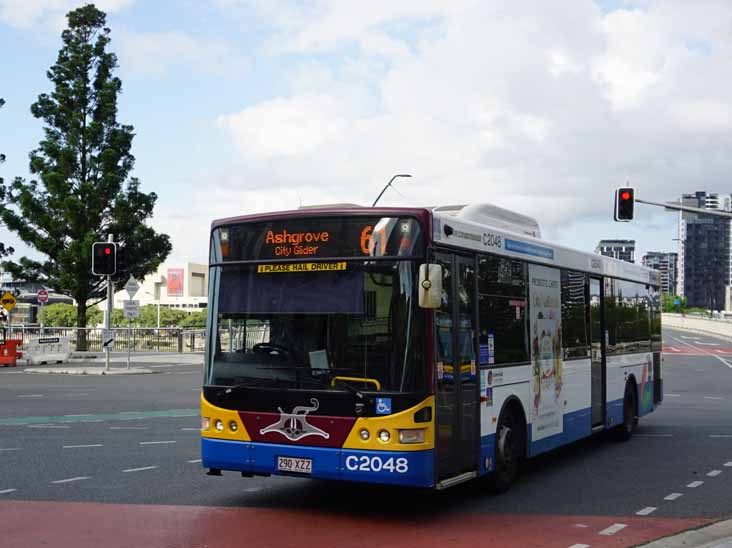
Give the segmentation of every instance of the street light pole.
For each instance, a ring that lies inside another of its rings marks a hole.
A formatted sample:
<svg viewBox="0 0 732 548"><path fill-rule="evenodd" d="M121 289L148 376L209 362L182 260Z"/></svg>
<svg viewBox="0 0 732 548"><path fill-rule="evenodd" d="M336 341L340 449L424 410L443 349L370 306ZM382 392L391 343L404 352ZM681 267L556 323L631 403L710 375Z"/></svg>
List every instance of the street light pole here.
<svg viewBox="0 0 732 548"><path fill-rule="evenodd" d="M374 202L373 201L372 207L375 207L377 203L386 190L392 183L396 178L404 177L405 178L411 178L411 174L395 174L389 181L379 194Z"/></svg>

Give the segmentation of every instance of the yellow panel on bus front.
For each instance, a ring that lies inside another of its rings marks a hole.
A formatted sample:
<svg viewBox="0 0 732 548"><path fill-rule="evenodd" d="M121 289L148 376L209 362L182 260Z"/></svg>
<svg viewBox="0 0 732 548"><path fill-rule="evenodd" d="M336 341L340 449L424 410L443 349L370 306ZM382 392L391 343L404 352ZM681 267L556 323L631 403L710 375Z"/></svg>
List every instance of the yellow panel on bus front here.
<svg viewBox="0 0 732 548"><path fill-rule="evenodd" d="M201 413L202 423L201 434L203 437L220 439L238 441L252 441L242 422L238 411L225 409L213 405L208 402L201 393ZM205 427L206 419L208 419L208 428Z"/></svg>
<svg viewBox="0 0 732 548"><path fill-rule="evenodd" d="M391 451L422 451L434 448L434 410L435 400L434 396L430 396L419 404L406 410L390 415L358 418L344 443L342 448L351 449ZM426 408L430 408L428 422L415 422L415 415ZM423 441L415 443L400 443L400 436L404 439L423 439ZM382 431L388 432L388 436L382 435ZM368 433L368 437L363 433L364 429Z"/></svg>

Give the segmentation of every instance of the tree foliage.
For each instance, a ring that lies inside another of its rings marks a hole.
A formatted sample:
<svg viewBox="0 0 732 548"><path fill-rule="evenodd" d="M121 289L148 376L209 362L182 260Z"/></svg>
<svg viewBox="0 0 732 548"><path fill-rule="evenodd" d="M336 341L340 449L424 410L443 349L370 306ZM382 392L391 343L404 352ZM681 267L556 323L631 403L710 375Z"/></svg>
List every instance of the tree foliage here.
<svg viewBox="0 0 732 548"><path fill-rule="evenodd" d="M0 242L0 258L12 254L15 250L1 241ZM5 197L4 182L2 177L0 177L0 208L5 208ZM4 163L5 159L5 155L0 152L0 164ZM5 103L4 99L0 98L0 109ZM4 225L0 222L0 227Z"/></svg>
<svg viewBox="0 0 732 548"><path fill-rule="evenodd" d="M157 233L144 222L151 218L157 197L155 193L142 193L139 179L130 176L135 160L130 151L134 135L132 126L117 122L117 100L121 90L121 80L112 74L117 67L117 56L106 49L111 40L105 14L93 5L87 5L68 13L68 28L62 32L62 45L56 62L46 73L53 86L51 93L42 93L31 107L32 115L44 122L44 138L30 156L30 172L36 177L28 182L20 177L2 187L7 201L16 208L0 208L0 219L27 244L45 256L44 261L23 257L17 263L6 262L2 265L17 278L38 282L72 296L78 304L76 324L81 327L87 325L87 302L104 296L104 278L91 276L91 249L93 241L106 241L108 234L114 234L125 261L114 278L115 290L121 289L130 273L140 280L157 268L170 252L171 246L167 235Z"/></svg>
<svg viewBox="0 0 732 548"><path fill-rule="evenodd" d="M687 308L688 302L686 297L673 295L661 294L662 311L668 313L680 313L684 312Z"/></svg>
<svg viewBox="0 0 732 548"><path fill-rule="evenodd" d="M45 306L45 315L44 324L48 327L70 327L75 325L77 314L77 307L70 304L57 303ZM97 306L87 309L87 319L88 325L93 326L100 324L103 318L103 313Z"/></svg>

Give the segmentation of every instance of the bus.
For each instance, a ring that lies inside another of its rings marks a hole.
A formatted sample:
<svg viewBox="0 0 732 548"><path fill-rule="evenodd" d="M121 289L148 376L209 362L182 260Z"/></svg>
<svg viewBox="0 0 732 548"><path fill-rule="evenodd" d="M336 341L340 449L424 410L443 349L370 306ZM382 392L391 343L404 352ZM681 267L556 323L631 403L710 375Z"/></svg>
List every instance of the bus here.
<svg viewBox="0 0 732 548"><path fill-rule="evenodd" d="M201 405L202 466L210 476L233 470L245 477L279 475L443 489L480 476L496 493L508 490L523 460L608 429L621 440L630 438L640 419L663 401L659 273L643 267L545 242L534 219L488 204L425 208L370 208L353 205L328 206L215 220L211 227L208 327Z"/></svg>

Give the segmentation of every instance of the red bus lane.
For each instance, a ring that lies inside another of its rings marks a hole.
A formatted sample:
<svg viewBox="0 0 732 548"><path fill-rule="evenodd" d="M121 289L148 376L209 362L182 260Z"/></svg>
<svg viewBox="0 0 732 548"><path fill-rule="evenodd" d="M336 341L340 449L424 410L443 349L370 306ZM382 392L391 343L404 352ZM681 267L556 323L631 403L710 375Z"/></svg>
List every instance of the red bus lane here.
<svg viewBox="0 0 732 548"><path fill-rule="evenodd" d="M233 548L245 545L249 548L264 547L338 546L344 548L420 546L424 548L450 546L472 546L479 542L482 546L567 548L576 544L585 544L593 547L622 547L635 545L708 523L713 520L569 515L441 513L428 516L415 515L411 518L369 517L323 512L254 508L219 508L195 506L144 505L62 502L0 501L0 543L5 548L27 548L45 546L82 548L86 547L125 548L136 546L148 548L189 547Z"/></svg>

